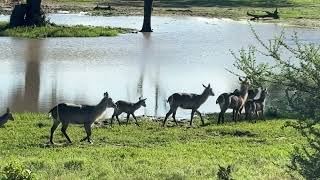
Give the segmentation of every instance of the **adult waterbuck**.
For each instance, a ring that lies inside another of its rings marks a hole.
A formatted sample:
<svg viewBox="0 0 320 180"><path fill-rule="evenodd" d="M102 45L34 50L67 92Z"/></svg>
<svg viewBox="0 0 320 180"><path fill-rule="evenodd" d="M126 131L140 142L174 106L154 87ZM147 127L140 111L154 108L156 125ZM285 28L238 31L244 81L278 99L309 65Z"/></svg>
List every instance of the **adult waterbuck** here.
<svg viewBox="0 0 320 180"><path fill-rule="evenodd" d="M61 131L68 141L70 143L72 143L66 132L67 129L69 124L83 124L86 132L87 136L80 141L81 142L87 140L90 144L91 142L91 138L90 140L91 132L91 126L94 122L96 120L103 114L107 107L111 107L115 108L116 106L111 98L110 99L107 92L105 92L103 98L98 104L94 106L88 105L78 105L63 103L59 104L51 109L49 112L51 115L53 119L53 124L51 130L50 141L53 145L53 136L54 132L61 122L62 126Z"/></svg>
<svg viewBox="0 0 320 180"><path fill-rule="evenodd" d="M248 94L247 101L246 101L244 106L245 112L245 119L248 120L249 118L250 112L251 114L250 110L251 112L250 107L250 103L248 102L254 100L257 95L259 92L259 90L257 89L250 89L248 90ZM240 111L241 114L242 110L242 108Z"/></svg>
<svg viewBox="0 0 320 180"><path fill-rule="evenodd" d="M111 119L111 125L112 127L114 117L116 117L117 120L120 126L120 122L118 116L124 112L127 114L127 123L128 125L130 114L134 118L137 126L139 126L138 121L137 123L137 118L135 117L134 112L140 108L141 106L146 107L146 102L145 104L146 99L147 98L143 99L140 97L138 101L135 103L133 103L125 101L120 100L115 103L117 107L114 110L114 112Z"/></svg>
<svg viewBox="0 0 320 180"><path fill-rule="evenodd" d="M1 116L0 117L0 127L4 126L8 121L9 120L15 121L14 120L12 113L11 113L9 108L7 108L7 110L5 114Z"/></svg>
<svg viewBox="0 0 320 180"><path fill-rule="evenodd" d="M267 89L262 89L260 95L259 99L256 99L250 100L246 103L249 105L247 105L249 110L248 109L250 116L250 120L252 120L252 117L254 113L257 119L258 117L258 113L261 112L261 117L263 120L265 119L264 114L265 101L267 94L268 94ZM255 121L256 123L256 120Z"/></svg>
<svg viewBox="0 0 320 180"><path fill-rule="evenodd" d="M240 118L240 111L243 107L247 99L248 95L248 90L250 83L246 76L246 78L244 80L240 77L239 76L240 84L241 84L240 89L237 93L236 91L233 93L224 93L219 96L216 101L216 104L219 104L221 112L219 113L218 124L220 123L224 123L224 116L225 112L229 109L232 109L233 111L233 120L236 121Z"/></svg>
<svg viewBox="0 0 320 180"><path fill-rule="evenodd" d="M204 89L205 88L202 94L182 93L175 93L170 96L167 101L170 105L170 109L168 113L167 113L163 123L163 127L165 124L168 118L171 114L177 126L178 124L175 117L178 107L185 109L190 109L192 110L191 115L190 126L192 126L192 122L194 114L196 113L200 116L202 123L202 125L204 125L204 121L202 117L200 112L198 110L199 107L207 100L209 96L214 96L214 92L213 92L211 87L210 84L207 86L203 85Z"/></svg>

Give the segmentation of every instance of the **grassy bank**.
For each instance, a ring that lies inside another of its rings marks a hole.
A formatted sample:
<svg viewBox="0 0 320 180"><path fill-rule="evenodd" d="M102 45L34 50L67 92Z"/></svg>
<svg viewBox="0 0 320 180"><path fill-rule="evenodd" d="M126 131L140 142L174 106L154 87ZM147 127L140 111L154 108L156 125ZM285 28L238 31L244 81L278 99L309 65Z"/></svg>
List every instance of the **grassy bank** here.
<svg viewBox="0 0 320 180"><path fill-rule="evenodd" d="M88 37L111 36L116 36L120 33L126 33L134 31L131 29L120 28L104 27L82 26L83 25L72 26L68 26L48 25L40 27L27 27L9 28L8 23L6 22L0 22L0 36L22 37L25 38L35 38L58 37Z"/></svg>
<svg viewBox="0 0 320 180"><path fill-rule="evenodd" d="M15 121L9 121L5 128L0 128L0 169L12 162L19 162L32 171L35 176L40 179L149 179L215 179L219 166L234 165L232 176L237 179L289 179L290 175L286 171L286 165L290 160L290 155L295 145L300 145L305 143L298 133L289 128L282 128L286 120L269 120L254 124L246 122L236 124L232 123L222 125L210 124L211 119L205 119L209 124L203 128L197 124L195 128L187 128L187 123L175 128L170 122L167 128L162 128L159 122L143 121L140 128L132 124L127 126L99 127L93 129L93 144L82 143L78 142L85 134L83 128L73 125L69 127L68 133L74 144L68 146L60 131L56 131L54 141L61 144L53 146L48 145L49 132L51 125L51 119L45 114L20 113L15 115ZM195 123L200 123L198 118Z"/></svg>
<svg viewBox="0 0 320 180"><path fill-rule="evenodd" d="M260 22L275 22L290 25L307 27L320 27L320 2L313 0L290 0L274 1L252 0L163 0L159 1L154 1L154 15L177 15L198 16L222 18L230 18L235 20L246 19L250 18L245 14L249 11L260 15L264 11L274 11L277 7L280 14L280 20L262 21ZM94 0L52 0L47 3L52 10L56 10L61 9L75 11L91 11L95 15L113 16L122 15L143 15L143 1L137 1L129 0L116 2L112 1L102 1L107 4L111 4L114 8L113 10L97 11L92 11L98 1ZM52 6L49 4L55 4Z"/></svg>

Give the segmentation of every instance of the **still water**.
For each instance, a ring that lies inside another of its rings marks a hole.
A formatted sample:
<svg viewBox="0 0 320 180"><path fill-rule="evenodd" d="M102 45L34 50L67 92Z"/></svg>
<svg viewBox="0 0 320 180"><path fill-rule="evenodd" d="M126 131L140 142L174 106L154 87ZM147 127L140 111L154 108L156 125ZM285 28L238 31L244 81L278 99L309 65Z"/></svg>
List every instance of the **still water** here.
<svg viewBox="0 0 320 180"><path fill-rule="evenodd" d="M53 38L36 40L6 37L0 37L0 111L3 112L7 106L18 112L28 111L39 112L48 112L51 107L61 102L66 102L92 104L97 104L106 90L114 100L124 100L135 101L141 96L147 98L147 107L138 111L138 115L164 116L168 108L166 101L167 97L175 92L184 92L201 93L203 89L202 84L211 83L216 96L211 98L200 108L200 112L215 112L220 109L215 103L217 97L220 93L233 91L237 86L237 78L225 70L227 68L232 69L233 58L229 50L236 51L249 45L258 45L253 36L247 22L237 22L229 20L214 19L198 17L153 17L152 24L154 30L152 34L133 33L112 37L84 38ZM73 14L53 14L49 16L51 21L60 24L74 25L78 24L126 27L139 29L142 22L142 17L96 17ZM256 31L266 40L272 38L283 30L290 36L296 31L301 39L306 42L320 43L320 30L286 28L273 24L253 24ZM190 111L186 110L178 110L177 117L189 117ZM9 16L0 16L0 21L8 20ZM111 109L106 112L110 117Z"/></svg>

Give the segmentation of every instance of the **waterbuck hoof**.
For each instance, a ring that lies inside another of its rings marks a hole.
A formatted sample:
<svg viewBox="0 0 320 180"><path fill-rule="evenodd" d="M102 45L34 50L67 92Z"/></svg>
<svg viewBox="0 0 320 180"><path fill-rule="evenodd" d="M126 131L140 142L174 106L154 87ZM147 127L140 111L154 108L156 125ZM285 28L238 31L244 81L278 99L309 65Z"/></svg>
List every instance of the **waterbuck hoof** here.
<svg viewBox="0 0 320 180"><path fill-rule="evenodd" d="M80 142L82 142L88 139L86 138L88 137L81 139Z"/></svg>

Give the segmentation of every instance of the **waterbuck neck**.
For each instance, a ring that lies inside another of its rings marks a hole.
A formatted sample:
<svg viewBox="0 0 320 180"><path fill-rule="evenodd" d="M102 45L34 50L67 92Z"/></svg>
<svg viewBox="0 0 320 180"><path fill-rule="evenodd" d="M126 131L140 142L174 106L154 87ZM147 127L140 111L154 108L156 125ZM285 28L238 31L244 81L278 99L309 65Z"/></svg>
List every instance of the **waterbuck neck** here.
<svg viewBox="0 0 320 180"><path fill-rule="evenodd" d="M99 115L101 114L106 110L108 103L107 104L108 99L109 98L105 97L96 105L95 110L96 114Z"/></svg>
<svg viewBox="0 0 320 180"><path fill-rule="evenodd" d="M261 92L260 98L256 100L259 102L264 102L266 98L266 92Z"/></svg>
<svg viewBox="0 0 320 180"><path fill-rule="evenodd" d="M141 102L142 103L139 99L139 101L133 104L134 111L138 109L142 106Z"/></svg>
<svg viewBox="0 0 320 180"><path fill-rule="evenodd" d="M246 98L248 95L248 86L243 84L241 84L240 93L240 95L242 98Z"/></svg>
<svg viewBox="0 0 320 180"><path fill-rule="evenodd" d="M9 120L9 116L8 118L9 114L7 113L3 114L5 115L0 116L0 123L5 122L7 122Z"/></svg>
<svg viewBox="0 0 320 180"><path fill-rule="evenodd" d="M205 89L201 95L200 96L200 100L199 98L200 104L203 104L208 98L210 94L210 92Z"/></svg>

